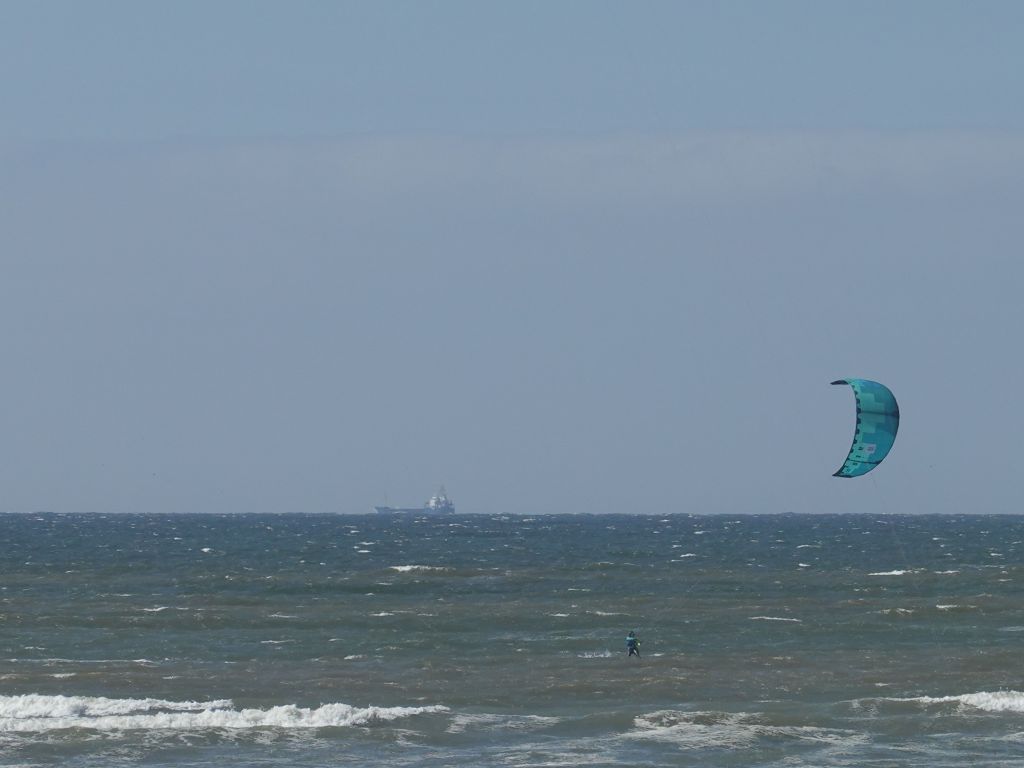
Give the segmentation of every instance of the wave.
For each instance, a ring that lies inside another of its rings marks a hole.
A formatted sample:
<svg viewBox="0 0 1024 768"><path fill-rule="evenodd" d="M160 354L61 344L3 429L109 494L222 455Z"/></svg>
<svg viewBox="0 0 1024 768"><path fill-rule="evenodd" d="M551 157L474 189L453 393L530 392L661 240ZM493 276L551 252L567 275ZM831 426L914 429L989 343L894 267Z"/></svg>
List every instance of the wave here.
<svg viewBox="0 0 1024 768"><path fill-rule="evenodd" d="M625 738L669 742L682 749L724 748L729 749L754 747L763 740L775 742L781 739L835 746L846 746L867 741L866 735L851 731L802 725L776 725L766 720L763 716L751 713L697 711L689 712L664 710L640 716L634 719L634 730L624 734Z"/></svg>
<svg viewBox="0 0 1024 768"><path fill-rule="evenodd" d="M989 712L1007 712L1024 713L1024 692L1009 691L982 692L941 697L932 697L892 698L887 701L911 702L932 705L956 703L965 708L971 708Z"/></svg>
<svg viewBox="0 0 1024 768"><path fill-rule="evenodd" d="M533 715L517 715L482 713L480 714L462 714L454 716L451 723L447 729L447 733L461 733L468 730L534 730L543 729L558 724L562 720L557 717Z"/></svg>
<svg viewBox="0 0 1024 768"><path fill-rule="evenodd" d="M204 610L201 608L195 609L185 606L157 606L155 607L144 607L137 609L144 612L155 613L159 613L168 610L182 611L199 610Z"/></svg>
<svg viewBox="0 0 1024 768"><path fill-rule="evenodd" d="M312 708L285 705L264 709L235 709L232 700L192 701L179 702L156 699L116 699L96 697L29 694L18 696L0 696L0 733L44 732L77 728L99 731L118 731L138 729L188 731L218 729L248 729L269 728L302 729L372 725L421 714L447 712L448 708L440 705L413 707L355 707L342 703L331 703Z"/></svg>
<svg viewBox="0 0 1024 768"><path fill-rule="evenodd" d="M748 617L749 620L774 621L787 622L792 622L801 623L802 620L795 618L778 617L768 616L754 616L752 617Z"/></svg>
<svg viewBox="0 0 1024 768"><path fill-rule="evenodd" d="M89 659L55 658L32 659L26 658L9 658L5 660L11 663L21 663L50 665L57 664L137 664L145 666L157 666L160 662L143 658L137 659Z"/></svg>
<svg viewBox="0 0 1024 768"><path fill-rule="evenodd" d="M409 572L451 572L453 569L449 567L424 565L414 565L400 565L390 566L389 569L402 573Z"/></svg>

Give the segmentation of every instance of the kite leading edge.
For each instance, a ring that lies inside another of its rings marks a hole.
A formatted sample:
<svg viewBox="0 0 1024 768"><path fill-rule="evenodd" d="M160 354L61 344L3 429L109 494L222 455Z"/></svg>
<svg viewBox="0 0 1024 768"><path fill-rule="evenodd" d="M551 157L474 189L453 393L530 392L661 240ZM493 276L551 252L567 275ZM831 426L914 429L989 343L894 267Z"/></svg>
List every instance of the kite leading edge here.
<svg viewBox="0 0 1024 768"><path fill-rule="evenodd" d="M871 380L851 378L832 381L832 385L849 385L853 390L856 402L856 427L852 446L846 459L834 476L847 478L860 476L869 472L881 463L892 448L899 425L899 409L893 394L886 386Z"/></svg>

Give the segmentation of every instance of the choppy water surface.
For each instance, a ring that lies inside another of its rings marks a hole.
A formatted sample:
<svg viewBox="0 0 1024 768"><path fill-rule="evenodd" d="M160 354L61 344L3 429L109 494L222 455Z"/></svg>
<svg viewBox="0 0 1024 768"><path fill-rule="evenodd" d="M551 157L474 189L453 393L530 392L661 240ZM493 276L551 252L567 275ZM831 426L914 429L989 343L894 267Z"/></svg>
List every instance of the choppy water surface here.
<svg viewBox="0 0 1024 768"><path fill-rule="evenodd" d="M0 764L24 766L392 765L397 766L917 766L1018 765L1024 758L1024 613L1020 587L1024 519L1015 517L855 516L595 516L418 518L401 516L122 516L32 514L0 516ZM641 660L625 658L623 637L635 628L643 641Z"/></svg>

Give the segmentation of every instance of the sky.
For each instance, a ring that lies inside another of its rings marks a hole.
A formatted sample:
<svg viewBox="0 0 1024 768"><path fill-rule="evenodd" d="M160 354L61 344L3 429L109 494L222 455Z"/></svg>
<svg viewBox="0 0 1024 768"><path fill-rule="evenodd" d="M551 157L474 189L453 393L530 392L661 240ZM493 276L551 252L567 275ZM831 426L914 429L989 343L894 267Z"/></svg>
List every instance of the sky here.
<svg viewBox="0 0 1024 768"><path fill-rule="evenodd" d="M9 1L0 13L0 511L125 512L368 512L375 504L419 505L443 483L461 513L1024 513L1015 468L1024 421L1020 399L1024 210L1024 5L1016 2L365 2ZM853 439L854 396L830 380L867 377L890 385L902 408L901 432L886 463L862 479L833 479Z"/></svg>

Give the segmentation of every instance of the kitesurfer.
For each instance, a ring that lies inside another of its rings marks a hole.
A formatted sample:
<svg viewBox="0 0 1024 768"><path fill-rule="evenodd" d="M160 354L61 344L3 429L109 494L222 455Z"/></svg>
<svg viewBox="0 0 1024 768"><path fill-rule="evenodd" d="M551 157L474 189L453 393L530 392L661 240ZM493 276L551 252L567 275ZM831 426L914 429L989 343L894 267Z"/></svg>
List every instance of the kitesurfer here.
<svg viewBox="0 0 1024 768"><path fill-rule="evenodd" d="M626 638L626 646L629 657L635 656L640 657L639 648L640 642L634 631L630 630Z"/></svg>

